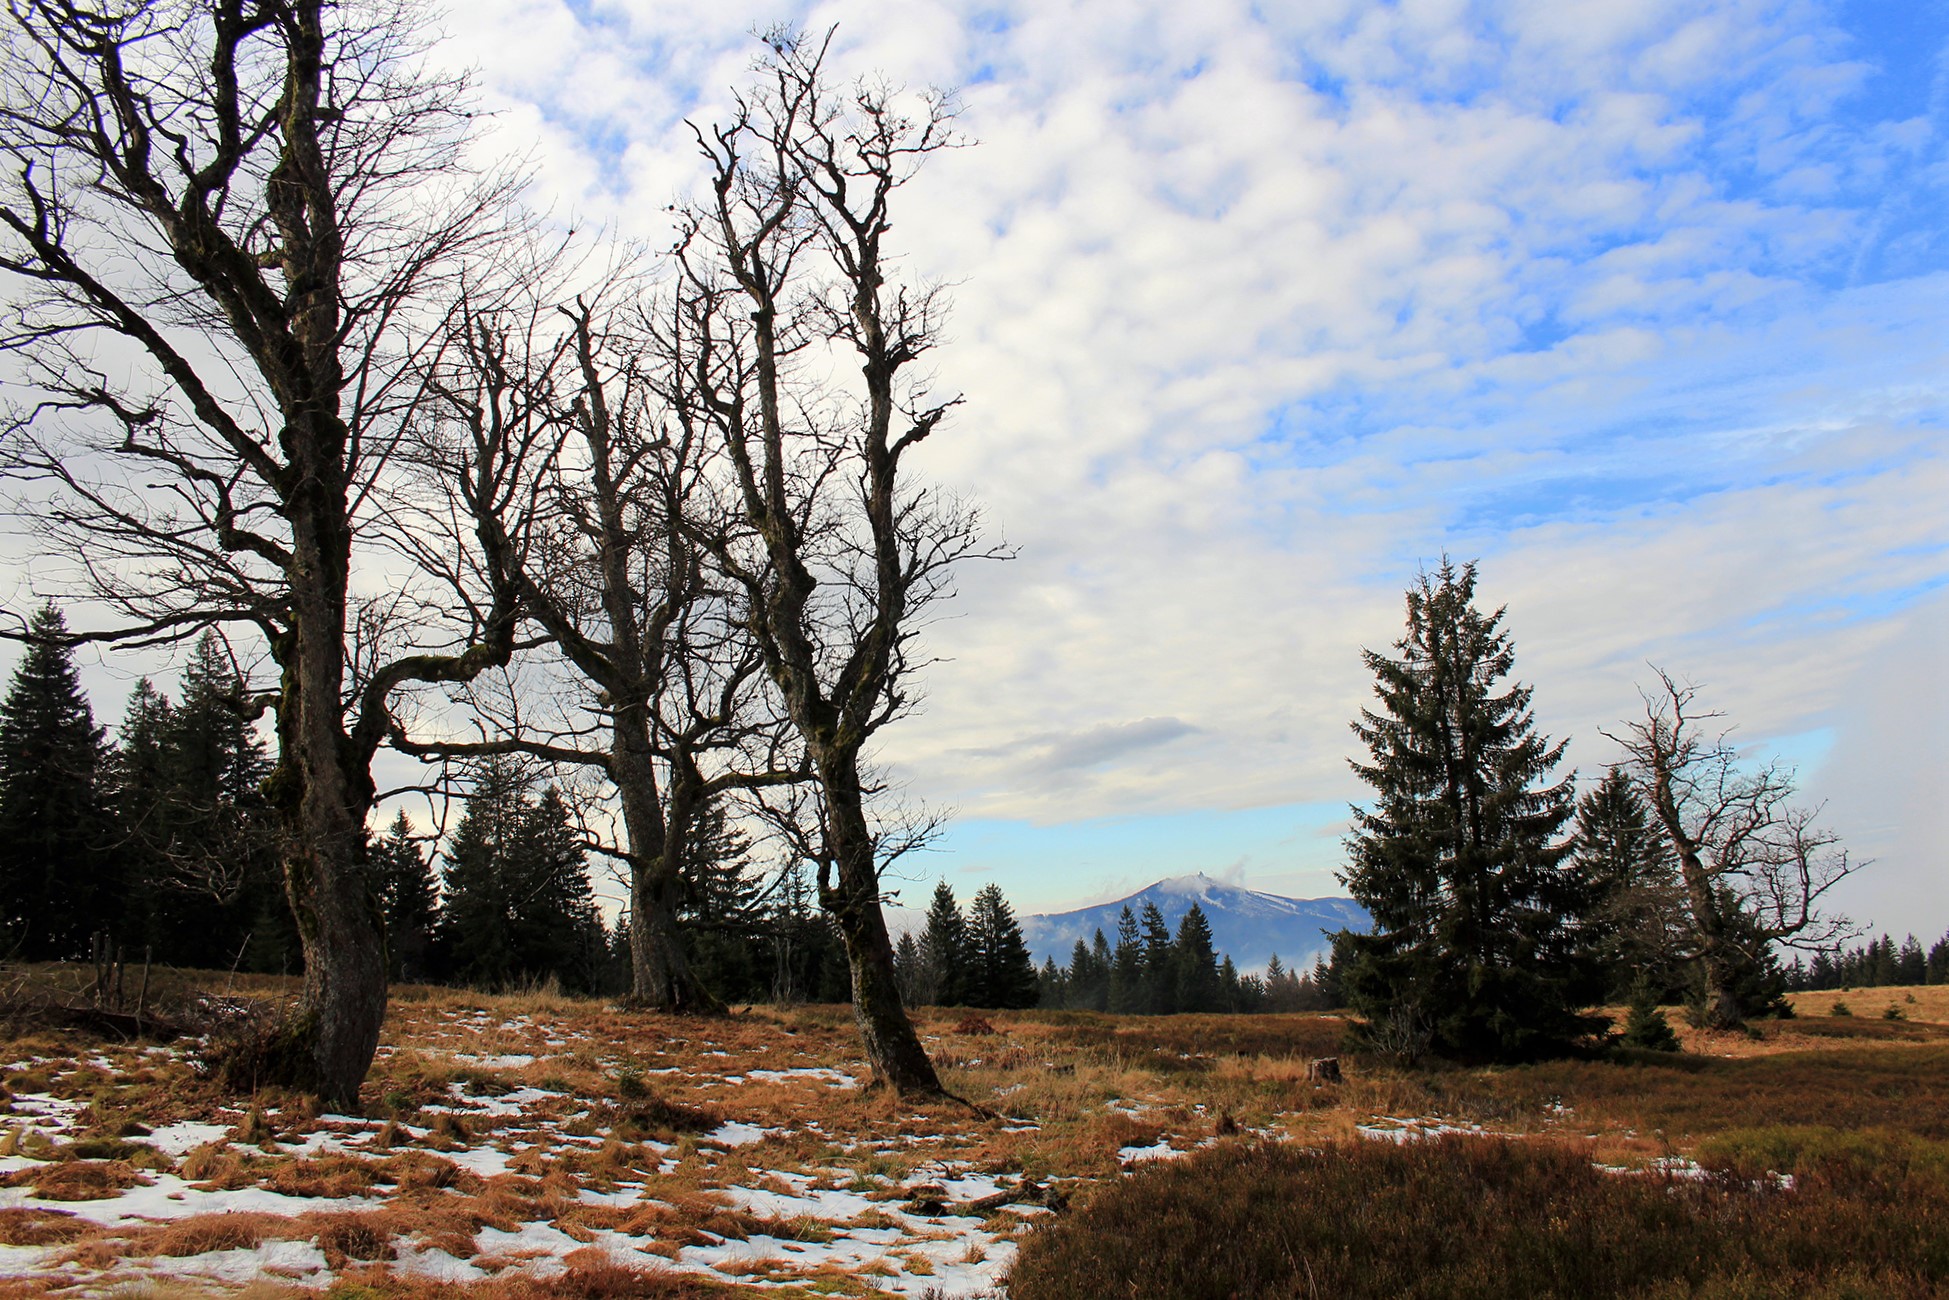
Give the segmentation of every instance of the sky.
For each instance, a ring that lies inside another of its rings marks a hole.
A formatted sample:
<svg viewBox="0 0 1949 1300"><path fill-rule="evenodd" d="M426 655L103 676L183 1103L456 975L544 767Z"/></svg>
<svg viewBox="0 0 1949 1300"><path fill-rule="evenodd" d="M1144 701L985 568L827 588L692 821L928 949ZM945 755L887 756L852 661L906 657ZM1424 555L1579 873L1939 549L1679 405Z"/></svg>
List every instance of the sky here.
<svg viewBox="0 0 1949 1300"><path fill-rule="evenodd" d="M1359 652L1400 635L1405 586L1444 554L1479 561L1483 600L1504 606L1539 722L1587 777L1617 756L1600 732L1637 712L1654 663L1693 683L1753 756L1785 759L1864 869L1841 902L1864 922L1934 934L1949 925L1945 667L1949 667L1949 331L1949 7L1919 3L1702 2L1030 3L483 0L452 12L439 58L477 68L493 153L527 151L553 209L651 240L700 173L683 121L713 121L773 23L835 32L834 70L956 91L967 148L933 158L894 214L905 274L952 284L955 307L935 384L966 399L917 469L975 502L1016 559L972 566L929 637L924 709L886 733L880 757L911 799L954 814L935 850L906 864L913 903L940 877L965 894L995 879L1026 912L1081 905L1193 870L1300 897L1336 893L1348 804L1361 798L1348 722L1370 695Z"/></svg>
<svg viewBox="0 0 1949 1300"><path fill-rule="evenodd" d="M531 157L537 198L561 217L654 242L701 172L684 122L718 118L772 24L835 29L834 71L955 90L967 147L937 156L901 196L892 237L909 277L951 284L955 306L934 384L965 401L912 468L973 501L1016 559L970 566L928 638L924 707L885 733L879 757L910 799L953 815L934 851L903 862L910 906L943 877L964 897L993 879L1025 913L1080 906L1193 870L1295 897L1335 894L1348 806L1362 797L1349 722L1371 695L1359 655L1400 635L1405 586L1444 555L1479 561L1483 601L1504 607L1539 723L1587 779L1618 755L1600 732L1637 713L1654 664L1696 685L1754 758L1781 757L1864 868L1839 900L1860 921L1929 938L1949 927L1949 695L1949 330L1949 6L1909 1L1242 3L628 0L475 0L450 10L434 60L477 71L484 157Z"/></svg>

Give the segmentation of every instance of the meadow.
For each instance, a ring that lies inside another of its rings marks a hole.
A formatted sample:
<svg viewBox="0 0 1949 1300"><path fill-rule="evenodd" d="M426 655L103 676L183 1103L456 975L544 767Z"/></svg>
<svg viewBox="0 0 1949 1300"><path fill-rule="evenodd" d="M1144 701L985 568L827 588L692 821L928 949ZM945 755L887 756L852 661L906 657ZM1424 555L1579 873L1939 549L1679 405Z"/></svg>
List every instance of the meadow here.
<svg viewBox="0 0 1949 1300"><path fill-rule="evenodd" d="M142 1041L18 1020L0 1044L0 1295L515 1297L724 1294L973 1296L1626 1294L1651 1296L1934 1295L1949 1289L1949 987L1799 994L1797 1017L1726 1035L1679 1027L1686 1049L1502 1068L1391 1069L1341 1051L1346 1023L1333 1015L1118 1017L1086 1013L919 1010L914 1018L954 1098L916 1107L870 1088L846 1007L749 1008L720 1019L676 1019L543 992L504 995L398 988L358 1113L323 1113L303 1096L222 1085L201 1068L195 1041ZM228 989L231 1005L276 1003L289 988L261 978ZM1342 1082L1308 1082L1308 1062L1339 1054ZM155 993L188 1012L194 979Z"/></svg>

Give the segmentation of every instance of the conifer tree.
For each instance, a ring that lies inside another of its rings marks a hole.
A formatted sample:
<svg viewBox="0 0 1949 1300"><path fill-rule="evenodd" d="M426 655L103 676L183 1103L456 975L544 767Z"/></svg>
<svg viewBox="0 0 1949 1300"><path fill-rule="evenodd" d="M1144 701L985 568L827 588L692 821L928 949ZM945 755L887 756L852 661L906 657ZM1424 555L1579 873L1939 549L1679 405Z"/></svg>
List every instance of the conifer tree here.
<svg viewBox="0 0 1949 1300"><path fill-rule="evenodd" d="M519 851L527 794L527 780L513 763L503 758L488 758L475 769L473 787L445 851L444 902L439 929L442 964L450 979L490 989L512 982L520 962L514 917L516 902L512 861Z"/></svg>
<svg viewBox="0 0 1949 1300"><path fill-rule="evenodd" d="M1148 1009L1144 973L1143 947L1136 917L1127 904L1121 910L1118 922L1118 935L1112 963L1109 1002L1111 1011L1120 1014L1142 1013Z"/></svg>
<svg viewBox="0 0 1949 1300"><path fill-rule="evenodd" d="M129 940L167 964L209 966L204 953L222 948L221 937L211 935L218 921L216 899L202 899L201 914L183 925L185 894L173 885L162 845L167 839L163 824L171 782L167 749L172 710L169 700L145 677L138 679L126 705L118 743L112 755L112 784L118 817L116 849L124 864Z"/></svg>
<svg viewBox="0 0 1949 1300"><path fill-rule="evenodd" d="M922 986L924 961L921 948L912 931L903 933L895 947L895 969L903 1004L910 1006L921 1005L920 993Z"/></svg>
<svg viewBox="0 0 1949 1300"><path fill-rule="evenodd" d="M1141 1010L1149 1014L1170 1014L1177 1009L1177 974L1172 936L1155 902L1146 901L1140 911L1142 980L1144 990Z"/></svg>
<svg viewBox="0 0 1949 1300"><path fill-rule="evenodd" d="M410 822L401 809L383 837L374 842L368 854L385 923L391 980L405 982L426 982L434 976L431 961L438 914L437 885L431 862L415 843Z"/></svg>
<svg viewBox="0 0 1949 1300"><path fill-rule="evenodd" d="M682 850L683 900L678 913L683 920L713 925L736 922L755 915L764 892L763 883L754 870L751 837L732 822L722 800L713 799L691 822L690 841Z"/></svg>
<svg viewBox="0 0 1949 1300"><path fill-rule="evenodd" d="M990 882L979 891L972 902L966 932L967 963L970 974L969 1004L982 1007L1008 1009L1035 1006L1038 996L1036 969L1020 928L999 886Z"/></svg>
<svg viewBox="0 0 1949 1300"><path fill-rule="evenodd" d="M1599 1022L1578 1013L1602 993L1585 921L1591 891L1565 863L1571 846L1557 837L1575 810L1570 780L1552 777L1564 749L1536 733L1527 686L1504 684L1515 656L1500 610L1485 615L1474 607L1476 569L1444 561L1435 574L1423 574L1407 595L1407 631L1395 645L1397 657L1364 652L1380 705L1352 725L1372 758L1352 766L1374 791L1372 806L1355 809L1343 882L1373 917L1373 933L1338 935L1346 993L1376 1042L1408 1057L1427 1047L1462 1056L1515 1059L1547 1054L1596 1029Z"/></svg>
<svg viewBox="0 0 1949 1300"><path fill-rule="evenodd" d="M162 834L166 881L174 890L173 909L187 918L211 915L204 899L215 899L219 916L211 916L212 934L221 933L220 947L211 952L209 939L189 935L183 942L205 949L198 966L233 963L240 940L247 969L283 972L298 968L302 948L290 910L278 850L276 822L261 789L272 764L244 708L244 683L217 635L207 631L197 642L180 678L178 702L170 711L164 733L168 790L157 821Z"/></svg>
<svg viewBox="0 0 1949 1300"><path fill-rule="evenodd" d="M1904 985L1915 985L1925 983L1927 976L1927 959L1918 939L1911 933L1906 938L1895 960L1895 982Z"/></svg>
<svg viewBox="0 0 1949 1300"><path fill-rule="evenodd" d="M520 978L530 981L556 976L567 989L580 992L592 991L601 971L607 942L588 875L587 856L572 815L558 788L551 784L525 813L520 828L519 852L516 857L516 940L521 956Z"/></svg>
<svg viewBox="0 0 1949 1300"><path fill-rule="evenodd" d="M783 871L766 930L771 937L774 966L770 989L771 1000L782 1005L803 1001L841 1002L848 996L850 974L841 939L827 917L813 906L811 882L802 866L792 866Z"/></svg>
<svg viewBox="0 0 1949 1300"><path fill-rule="evenodd" d="M244 684L219 637L207 632L195 646L179 681L179 704L158 692L147 678L139 680L127 704L113 771L114 800L121 819L116 851L126 868L129 943L147 948L157 961L192 967L290 973L302 968L302 952L279 861L277 820L261 789L271 765L244 703Z"/></svg>
<svg viewBox="0 0 1949 1300"><path fill-rule="evenodd" d="M773 973L773 952L767 930L766 880L754 863L751 837L731 821L725 801L713 798L700 811L683 819L690 827L686 843L676 855L683 885L673 913L684 931L682 943L690 978L714 997L750 1002L766 996Z"/></svg>
<svg viewBox="0 0 1949 1300"><path fill-rule="evenodd" d="M105 804L106 748L75 670L63 617L51 604L33 615L29 645L0 704L0 951L31 960L66 960L86 956L94 932L113 928L121 918L122 883L116 876L111 816Z"/></svg>
<svg viewBox="0 0 1949 1300"><path fill-rule="evenodd" d="M1047 958L1037 974L1038 995L1036 1005L1051 1009L1066 1009L1069 1005L1068 977L1064 969L1058 967L1052 956Z"/></svg>
<svg viewBox="0 0 1949 1300"><path fill-rule="evenodd" d="M608 946L587 875L586 857L567 806L554 786L533 797L529 779L515 764L499 757L484 760L477 769L474 787L449 845L440 939L452 977L485 988L555 979L575 991L594 988L606 963Z"/></svg>
<svg viewBox="0 0 1949 1300"><path fill-rule="evenodd" d="M1233 1012L1255 1010L1258 999L1249 987L1257 981L1241 976L1231 956L1227 953L1220 965L1218 974L1221 992L1221 1005L1215 1009Z"/></svg>
<svg viewBox="0 0 1949 1300"><path fill-rule="evenodd" d="M1079 938L1073 948L1065 980L1065 1005L1074 1009L1107 1011L1111 955L1102 931L1097 929L1092 946Z"/></svg>
<svg viewBox="0 0 1949 1300"><path fill-rule="evenodd" d="M925 1001L940 1006L965 1006L970 989L967 962L967 927L951 889L944 880L938 882L929 906L921 946L923 957L922 995Z"/></svg>
<svg viewBox="0 0 1949 1300"><path fill-rule="evenodd" d="M1113 952L1102 930L1098 928L1095 932L1090 950L1090 961L1093 980L1088 1009L1104 1012L1110 1009L1112 974L1115 960Z"/></svg>
<svg viewBox="0 0 1949 1300"><path fill-rule="evenodd" d="M1226 1010L1224 994L1225 984L1218 967L1209 920L1195 901L1181 922L1173 944L1173 962L1175 969L1175 1009L1179 1011L1208 1013ZM1230 982L1236 987L1236 970Z"/></svg>
<svg viewBox="0 0 1949 1300"><path fill-rule="evenodd" d="M1599 784L1579 800L1573 842L1575 866L1592 888L1592 920L1598 959L1606 969L1607 996L1615 1000L1633 996L1642 984L1658 997L1676 996L1683 988L1684 900L1669 844L1628 774L1613 766Z"/></svg>

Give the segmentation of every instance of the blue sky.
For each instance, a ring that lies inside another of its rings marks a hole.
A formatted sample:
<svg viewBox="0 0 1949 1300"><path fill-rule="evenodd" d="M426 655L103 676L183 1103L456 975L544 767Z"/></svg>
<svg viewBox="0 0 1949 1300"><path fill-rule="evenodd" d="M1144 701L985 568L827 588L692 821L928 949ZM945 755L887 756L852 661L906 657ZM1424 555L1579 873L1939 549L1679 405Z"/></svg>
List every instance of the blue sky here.
<svg viewBox="0 0 1949 1300"><path fill-rule="evenodd" d="M1949 385L1949 7L1915 3L1705 2L1101 3L760 3L498 0L456 12L443 58L476 65L496 117L490 149L530 148L556 207L656 239L662 204L697 180L679 122L719 113L765 24L836 25L839 69L960 90L970 148L934 160L895 219L909 274L954 282L956 309L937 382L966 396L952 429L929 443L925 473L977 501L1020 558L969 570L951 613L931 628L926 708L887 734L880 758L911 799L957 814L933 853L902 863L919 885L939 875L965 893L994 878L1026 909L1062 908L1193 869L1296 895L1333 892L1346 804L1359 798L1347 723L1367 695L1358 653L1397 634L1404 585L1443 552L1480 559L1485 598L1505 603L1541 722L1590 773L1614 756L1598 730L1632 713L1652 661L1698 683L1753 753L1785 756L1857 855L1880 859L1845 902L1867 920L1939 932L1949 921L1944 731Z"/></svg>
<svg viewBox="0 0 1949 1300"><path fill-rule="evenodd" d="M894 216L906 273L954 284L955 310L936 383L966 400L914 467L977 502L1020 558L970 568L947 615L930 627L925 708L887 733L878 758L912 800L956 814L933 853L906 862L916 895L937 875L966 894L993 878L1026 910L1060 910L1194 869L1298 896L1334 893L1346 804L1360 798L1347 724L1368 696L1358 652L1398 634L1403 587L1443 553L1480 560L1484 598L1504 604L1541 723L1590 775L1615 755L1599 731L1634 712L1651 662L1698 683L1754 755L1785 755L1856 856L1878 859L1842 901L1863 920L1935 935L1949 927L1949 705L1941 671L1949 661L1949 330L1949 5L1802 0L1405 0L1401 3L787 1L481 0L452 10L434 59L475 68L489 117L480 150L534 158L537 195L560 216L653 242L699 173L682 121L721 115L767 24L837 25L836 69L959 90L969 147L932 160Z"/></svg>

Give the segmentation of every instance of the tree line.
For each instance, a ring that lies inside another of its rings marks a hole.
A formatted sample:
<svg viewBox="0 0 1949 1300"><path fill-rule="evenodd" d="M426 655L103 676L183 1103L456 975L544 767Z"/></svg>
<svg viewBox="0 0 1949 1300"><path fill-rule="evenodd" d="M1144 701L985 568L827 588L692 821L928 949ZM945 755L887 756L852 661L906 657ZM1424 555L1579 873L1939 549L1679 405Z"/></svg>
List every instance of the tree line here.
<svg viewBox="0 0 1949 1300"><path fill-rule="evenodd" d="M1786 987L1793 990L1827 990L1848 988L1949 983L1949 934L1945 934L1926 950L1912 933L1898 946L1891 936L1884 934L1866 943L1829 952L1816 952L1809 957L1797 955L1785 970Z"/></svg>
<svg viewBox="0 0 1949 1300"><path fill-rule="evenodd" d="M78 960L101 935L127 959L201 969L297 974L305 960L275 852L276 822L260 789L271 763L244 709L245 684L214 635L199 638L181 673L174 700L146 677L135 683L116 739L96 724L57 610L49 605L34 616L46 635L24 655L0 704L0 949L0 956L28 961ZM574 993L626 996L633 987L629 913L607 926L596 905L588 840L569 799L536 765L496 753L469 763L453 828L435 844L400 812L367 846L368 889L382 921L389 980L495 989L550 986ZM719 802L696 818L674 907L698 979L727 1002L845 1001L851 995L843 943L810 897L803 874L760 860L752 838ZM910 1003L996 1008L1034 1005L1037 976L1010 906L997 885L981 889L965 916L944 882L936 888L923 939L907 933L895 952L902 996Z"/></svg>
<svg viewBox="0 0 1949 1300"><path fill-rule="evenodd" d="M1287 971L1275 954L1263 975L1239 971L1231 956L1217 953L1208 917L1195 901L1173 934L1156 904L1147 900L1135 914L1127 904L1119 912L1114 946L1099 927L1091 941L1076 940L1066 967L1048 958L1038 974L1039 1004L1046 1007L1138 1015L1323 1010L1335 1004L1324 958L1308 976Z"/></svg>

